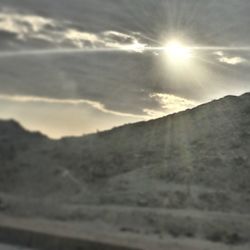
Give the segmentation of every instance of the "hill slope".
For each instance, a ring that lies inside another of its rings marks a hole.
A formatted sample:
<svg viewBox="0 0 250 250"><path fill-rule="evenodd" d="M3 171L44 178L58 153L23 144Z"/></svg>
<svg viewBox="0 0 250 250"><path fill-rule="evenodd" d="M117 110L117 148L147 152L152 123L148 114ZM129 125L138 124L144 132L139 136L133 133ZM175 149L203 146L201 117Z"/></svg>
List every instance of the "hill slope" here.
<svg viewBox="0 0 250 250"><path fill-rule="evenodd" d="M250 93L239 97L229 96L187 111L150 121L127 125L107 131L78 138L66 138L56 141L50 140L41 134L28 132L14 121L0 121L0 211L8 214L31 217L35 216L66 221L77 228L76 221L84 230L107 231L113 235L124 235L121 237L138 237L152 241L156 239L177 244L197 246L201 249L228 249L228 245L235 245L235 249L249 249L250 237L249 215L250 211Z"/></svg>
<svg viewBox="0 0 250 250"><path fill-rule="evenodd" d="M25 131L15 121L0 122L0 157L1 165L8 167L9 174L8 178L15 178L17 183L24 181L28 184L45 173L46 183L51 174L47 171L53 172L52 185L55 177L69 181L73 185L81 183L91 183L106 180L112 177L147 168L147 175L161 179L166 182L183 184L188 183L210 187L227 189L244 192L250 192L250 161L249 157L250 147L250 94L246 94L240 97L229 96L220 100L212 102L190 110L155 120L128 125L108 131L79 138L67 138L57 141L51 141L40 134L36 134ZM1 166L1 175L5 177L2 172L7 170ZM8 190L16 187L9 185ZM5 188L8 183L4 187L0 184L1 188ZM27 168L27 176L24 175ZM33 171L32 179L30 175ZM36 191L33 186L32 191Z"/></svg>
<svg viewBox="0 0 250 250"><path fill-rule="evenodd" d="M59 142L55 150L66 165L70 169L81 179L91 181L114 176L145 167L151 167L153 174L168 181L182 183L189 178L191 182L208 186L230 188L243 191L250 191L249 175L250 131L250 94L246 94L240 97L229 96L223 99L206 104L194 109L172 115L156 120L129 125L82 138L70 139L65 139ZM72 161L68 164L69 157Z"/></svg>

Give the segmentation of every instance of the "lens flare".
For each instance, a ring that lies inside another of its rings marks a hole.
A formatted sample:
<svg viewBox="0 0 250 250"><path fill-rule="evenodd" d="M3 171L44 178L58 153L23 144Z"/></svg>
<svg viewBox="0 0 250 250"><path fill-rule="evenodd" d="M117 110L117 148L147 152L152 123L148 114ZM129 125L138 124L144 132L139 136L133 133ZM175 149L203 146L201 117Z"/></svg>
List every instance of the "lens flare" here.
<svg viewBox="0 0 250 250"><path fill-rule="evenodd" d="M189 62L192 58L192 52L191 48L187 47L180 42L176 40L174 40L169 42L168 42L164 48L164 51L168 58L170 62L177 64L181 64Z"/></svg>

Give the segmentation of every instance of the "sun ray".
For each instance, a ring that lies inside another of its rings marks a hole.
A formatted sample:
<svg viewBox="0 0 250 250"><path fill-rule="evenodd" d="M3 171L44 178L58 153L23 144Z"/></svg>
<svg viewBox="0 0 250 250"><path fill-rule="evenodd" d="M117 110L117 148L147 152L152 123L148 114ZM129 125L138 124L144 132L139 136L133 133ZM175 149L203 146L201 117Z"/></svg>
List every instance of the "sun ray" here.
<svg viewBox="0 0 250 250"><path fill-rule="evenodd" d="M250 46L187 46L177 41L173 41L166 44L168 45L156 46L150 46L146 44L140 44L142 43L134 44L130 44L115 48L100 47L96 48L85 48L81 49L77 48L67 48L35 49L28 50L8 51L0 51L0 58L6 58L28 56L36 56L59 55L75 54L101 53L123 52L138 53L160 51L166 52L176 56L178 58L182 57L187 59L192 57L192 52L199 51L215 52L218 51L243 51L250 52Z"/></svg>
<svg viewBox="0 0 250 250"><path fill-rule="evenodd" d="M190 61L192 57L192 50L188 47L184 45L180 42L178 40L175 40L168 42L165 47L164 51L168 58L170 62L177 64L181 64L186 63Z"/></svg>

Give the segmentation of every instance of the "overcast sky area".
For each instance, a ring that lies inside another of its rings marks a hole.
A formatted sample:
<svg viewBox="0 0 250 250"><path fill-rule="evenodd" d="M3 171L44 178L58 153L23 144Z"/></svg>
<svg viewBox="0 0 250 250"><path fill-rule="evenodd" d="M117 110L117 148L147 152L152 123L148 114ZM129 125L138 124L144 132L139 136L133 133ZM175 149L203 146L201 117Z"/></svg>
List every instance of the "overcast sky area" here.
<svg viewBox="0 0 250 250"><path fill-rule="evenodd" d="M38 130L54 138L65 136L86 134L137 121L151 119L196 106L202 103L228 95L238 95L250 91L250 0L244 0L52 0L0 0L0 119L15 119L30 130ZM203 48L201 49L192 49L192 59L187 63L168 63L165 49L160 49L173 39L180 41L191 48Z"/></svg>

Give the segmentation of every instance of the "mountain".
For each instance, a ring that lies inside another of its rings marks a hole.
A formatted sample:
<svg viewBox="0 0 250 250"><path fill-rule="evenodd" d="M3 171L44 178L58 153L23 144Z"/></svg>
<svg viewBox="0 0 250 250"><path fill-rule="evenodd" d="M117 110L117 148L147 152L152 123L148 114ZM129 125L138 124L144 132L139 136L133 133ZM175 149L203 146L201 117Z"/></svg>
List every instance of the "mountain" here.
<svg viewBox="0 0 250 250"><path fill-rule="evenodd" d="M240 97L229 96L223 99L206 104L190 110L151 121L128 125L108 131L80 138L64 139L60 141L55 149L59 159L63 160L67 168L72 170L80 179L89 181L107 178L145 167L151 169L151 174L167 181L182 183L186 181L211 187L230 188L236 190L250 190L249 177L249 171L250 129L250 95L246 94ZM67 159L72 159L69 163Z"/></svg>
<svg viewBox="0 0 250 250"><path fill-rule="evenodd" d="M107 131L78 138L66 138L56 141L50 140L41 134L25 131L16 121L0 121L0 141L1 177L5 179L0 185L1 189L18 192L28 190L36 195L38 191L46 195L56 192L63 192L64 181L68 191L74 186L73 190L82 183L89 185L109 180L135 172L141 172L145 179L158 179L168 183L191 185L199 185L209 188L213 188L245 193L250 192L250 161L249 157L250 147L250 93L238 97L230 96L200 106L196 108L151 121L127 125ZM15 180L16 185L10 185L5 178ZM47 184L43 190L41 181L42 176ZM55 183L56 179L61 183L58 187ZM36 186L40 186L37 191Z"/></svg>
<svg viewBox="0 0 250 250"><path fill-rule="evenodd" d="M67 223L90 223L98 232L105 224L113 235L125 234L128 238L130 234L154 240L156 236L163 241L173 239L174 244L188 246L198 246L198 249L228 249L228 245L235 245L235 249L249 249L250 235L249 213L250 209L250 92L239 97L231 96L202 105L196 108L154 120L130 124L110 130L77 138L64 138L60 140L51 140L42 134L27 131L15 121L0 121L0 212L19 216L38 217L67 221Z"/></svg>

